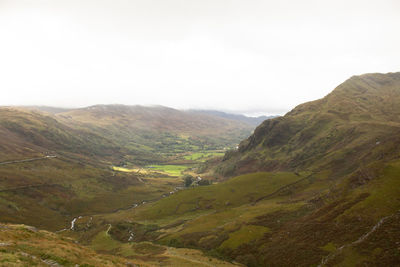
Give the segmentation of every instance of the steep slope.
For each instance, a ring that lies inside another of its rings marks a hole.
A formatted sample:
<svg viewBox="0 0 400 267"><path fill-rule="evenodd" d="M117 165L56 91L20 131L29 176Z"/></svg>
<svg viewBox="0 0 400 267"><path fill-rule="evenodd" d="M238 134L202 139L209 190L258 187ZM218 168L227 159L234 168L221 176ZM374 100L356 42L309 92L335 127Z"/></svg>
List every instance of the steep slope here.
<svg viewBox="0 0 400 267"><path fill-rule="evenodd" d="M227 154L219 170L223 175L229 175L261 170L330 170L332 176L341 176L352 172L361 166L379 160L388 160L398 156L400 145L400 73L391 73L389 74L369 74L352 77L336 88L333 92L322 99L300 105L282 117L263 122L250 137L241 143L237 152Z"/></svg>
<svg viewBox="0 0 400 267"><path fill-rule="evenodd" d="M0 266L188 266L196 266L200 267L209 266L223 267L238 266L230 263L221 261L217 259L208 257L196 250L168 248L147 243L137 244L124 244L123 251L114 248L114 254L123 254L118 256L107 254L96 253L93 249L78 244L74 239L63 237L57 234L37 229L30 226L22 225L0 224ZM102 244L103 248L107 246L111 247L119 242L112 240L106 233L101 233L109 244Z"/></svg>
<svg viewBox="0 0 400 267"><path fill-rule="evenodd" d="M70 239L60 237L53 233L44 231L40 231L36 228L23 225L0 224L0 265L3 266L93 266L128 266L133 266L138 263L142 266L150 266L140 261L114 256L99 254L92 250L77 244Z"/></svg>
<svg viewBox="0 0 400 267"><path fill-rule="evenodd" d="M127 150L127 160L139 164L146 164L163 161L166 157L184 152L222 149L236 146L240 141L251 133L253 127L245 123L209 115L191 113L160 106L153 107L112 105L99 105L57 114L57 118L65 124L77 129L89 129L94 132L98 133Z"/></svg>
<svg viewBox="0 0 400 267"><path fill-rule="evenodd" d="M396 266L400 260L399 245L400 172L400 73L370 74L352 77L323 99L300 105L283 117L263 122L250 137L241 143L238 150L227 153L216 169L220 174L231 175L246 173L221 183L182 191L153 203L115 214L105 215L101 218L114 224L120 230L111 233L122 241L126 239L123 229L131 230L152 226L147 235L152 241L179 247L196 247L223 258L240 262L250 266L351 266L358 265L377 266L381 265Z"/></svg>
<svg viewBox="0 0 400 267"><path fill-rule="evenodd" d="M107 212L129 205L128 201L134 201L144 194L138 194L134 199L131 192L143 187L138 179L137 175L115 174L111 171L109 161L114 162L124 155L122 150L111 141L89 130L81 129L74 129L60 122L53 117L45 114L24 109L12 108L0 108L0 218L2 222L24 223L51 230L58 230L64 228L74 216L82 213ZM98 199L108 200L103 206L99 204ZM155 189L147 192L154 197Z"/></svg>
<svg viewBox="0 0 400 267"><path fill-rule="evenodd" d="M192 115L179 111L162 107L151 108L118 106L101 106L61 113L57 116L28 108L0 107L0 222L23 223L51 230L59 230L66 227L75 216L108 212L129 207L134 204L158 198L181 184L180 178L167 177L166 173L142 172L115 172L111 165L122 164L140 165L159 163L169 160L169 156L180 152L202 150L203 146L223 146L236 144L242 131L249 133L249 127L227 120L206 116ZM220 139L232 134L234 142ZM184 170L190 166L177 166ZM185 160L191 164L196 161Z"/></svg>
<svg viewBox="0 0 400 267"><path fill-rule="evenodd" d="M52 116L37 112L19 108L12 108L2 107L0 110L0 152L0 161L15 159L55 152L73 153L87 155L97 155L102 157L106 157L118 152L118 147L111 141L90 130L86 129L76 130L60 122Z"/></svg>

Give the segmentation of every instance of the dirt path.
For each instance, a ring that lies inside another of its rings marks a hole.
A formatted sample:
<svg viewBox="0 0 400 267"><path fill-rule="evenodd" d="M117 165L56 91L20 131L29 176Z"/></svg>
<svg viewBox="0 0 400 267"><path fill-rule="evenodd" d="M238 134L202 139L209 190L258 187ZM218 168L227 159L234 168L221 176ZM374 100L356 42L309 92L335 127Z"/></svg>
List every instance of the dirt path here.
<svg viewBox="0 0 400 267"><path fill-rule="evenodd" d="M320 264L317 266L320 267L325 266L329 261L333 259L343 251L343 249L347 248L360 243L364 241L369 236L374 232L388 219L394 216L399 213L400 213L400 211L398 211L398 212L388 216L382 218L371 228L372 229L360 237L356 240L348 244L346 244L340 247L339 248L322 259Z"/></svg>
<svg viewBox="0 0 400 267"><path fill-rule="evenodd" d="M109 236L109 232L112 227L112 226L110 223L109 226L107 230L106 231L106 235Z"/></svg>
<svg viewBox="0 0 400 267"><path fill-rule="evenodd" d="M283 186L279 188L273 192L267 195L261 197L257 199L252 203L255 204L261 201L276 195L283 191L284 190L290 188L290 187L298 184L310 178L315 174L313 173L309 175L296 181Z"/></svg>
<svg viewBox="0 0 400 267"><path fill-rule="evenodd" d="M29 162L39 160L47 159L51 158L55 158L58 156L53 155L49 155L47 156L36 158L32 158L21 160L8 161L4 162L0 162L0 165L14 164L17 163Z"/></svg>

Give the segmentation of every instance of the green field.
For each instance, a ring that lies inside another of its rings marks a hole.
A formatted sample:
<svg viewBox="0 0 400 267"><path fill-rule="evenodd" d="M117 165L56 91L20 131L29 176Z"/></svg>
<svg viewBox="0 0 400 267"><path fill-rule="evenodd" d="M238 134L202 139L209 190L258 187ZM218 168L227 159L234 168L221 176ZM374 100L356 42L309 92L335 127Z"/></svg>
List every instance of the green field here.
<svg viewBox="0 0 400 267"><path fill-rule="evenodd" d="M197 161L203 162L212 157L219 156L223 156L225 152L219 151L217 152L195 152L189 155L184 156L184 159L188 160Z"/></svg>
<svg viewBox="0 0 400 267"><path fill-rule="evenodd" d="M180 176L184 170L188 168L188 166L184 165L150 165L150 166L145 167L151 170L153 170L160 171L172 176Z"/></svg>

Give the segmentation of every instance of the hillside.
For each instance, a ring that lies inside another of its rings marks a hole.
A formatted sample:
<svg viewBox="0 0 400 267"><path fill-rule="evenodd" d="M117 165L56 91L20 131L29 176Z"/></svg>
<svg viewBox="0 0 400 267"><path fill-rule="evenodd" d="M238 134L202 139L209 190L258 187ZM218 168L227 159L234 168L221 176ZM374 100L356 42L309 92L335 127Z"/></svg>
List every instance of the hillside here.
<svg viewBox="0 0 400 267"><path fill-rule="evenodd" d="M188 151L196 151L222 149L236 146L241 140L249 135L254 127L239 121L222 118L216 116L201 114L196 114L160 106L151 107L135 106L113 105L98 105L81 109L77 109L67 112L58 113L57 118L64 123L78 129L90 129L109 139L128 150L131 155L138 161L151 161L151 159L161 155L171 155Z"/></svg>
<svg viewBox="0 0 400 267"><path fill-rule="evenodd" d="M105 221L113 225L110 235L121 242L126 242L130 232L148 230L136 238L177 247L192 247L201 249L212 255L228 260L233 260L251 266L353 266L359 264L369 266L395 266L400 260L399 245L400 193L400 73L370 74L350 78L323 99L300 105L283 117L263 122L250 137L242 142L238 150L228 152L215 169L219 174L236 176L221 183L181 191L166 198L132 209L98 217L98 222ZM82 238L90 240L90 235L82 234Z"/></svg>
<svg viewBox="0 0 400 267"><path fill-rule="evenodd" d="M331 93L322 99L306 103L298 106L284 116L263 122L249 138L240 143L238 151L227 154L219 170L223 175L230 175L262 170L270 171L275 170L321 170L330 171L332 176L341 176L351 173L361 166L372 162L397 158L400 144L400 73L391 73L389 74L369 74L353 77L341 84Z"/></svg>
<svg viewBox="0 0 400 267"><path fill-rule="evenodd" d="M0 224L0 266L188 266L210 266L209 262L212 262L212 266L222 267L237 266L217 259L208 257L197 251L188 249L178 249L170 248L148 244L132 244L125 246L124 255L119 256L105 255L100 253L96 253L93 249L78 244L75 240L61 236L57 234L37 229L34 227L23 225Z"/></svg>
<svg viewBox="0 0 400 267"><path fill-rule="evenodd" d="M107 212L129 207L134 203L156 199L169 192L182 183L181 172L204 158L223 153L219 151L206 151L207 147L235 146L242 135L250 134L250 127L236 122L208 116L192 115L179 111L162 107L151 108L118 106L100 106L55 114L40 111L31 107L27 108L0 107L0 222L23 223L50 230L58 230L64 228L75 217L85 214L93 214ZM178 160L182 165L154 165L151 170L142 170L144 164L165 163L173 164ZM122 168L113 170L114 165L129 165L134 171ZM225 136L231 136L231 139L220 140ZM196 151L195 158L190 157Z"/></svg>
<svg viewBox="0 0 400 267"><path fill-rule="evenodd" d="M190 110L189 112L197 113L202 114L206 114L223 118L244 122L255 127L256 126L257 126L265 120L274 118L279 116L265 116L251 117L239 114L235 114L223 112L215 110Z"/></svg>
<svg viewBox="0 0 400 267"><path fill-rule="evenodd" d="M215 148L233 143L247 127L232 120L203 115L195 115L162 107L97 106L53 114L21 110L1 109L0 131L6 136L0 143L2 149L0 203L0 220L4 222L24 223L59 232L62 238L70 238L96 251L155 265L189 266L194 265L225 266L236 262L250 266L396 266L400 261L400 73L370 74L351 77L322 99L300 105L284 116L265 121L246 139L241 142L238 149L230 150L222 157L215 157L223 152ZM182 175L191 175L199 179L211 179L214 184L183 188ZM8 246L1 251L11 257ZM232 134L231 129L236 129L235 136L222 140ZM161 164L145 165L150 160ZM213 172L215 177L205 177Z"/></svg>
<svg viewBox="0 0 400 267"><path fill-rule="evenodd" d="M103 158L119 152L120 149L110 140L89 129L74 129L58 120L53 116L27 109L20 108L2 107L0 110L0 133L1 137L0 144L0 161L10 160L36 156L48 153L65 153L85 155L97 155Z"/></svg>
<svg viewBox="0 0 400 267"><path fill-rule="evenodd" d="M95 251L74 243L72 239L62 238L53 233L44 231L40 231L36 228L23 225L0 224L0 266L75 266L75 264L81 266L126 266L130 262L132 266L138 262L114 256L97 254Z"/></svg>

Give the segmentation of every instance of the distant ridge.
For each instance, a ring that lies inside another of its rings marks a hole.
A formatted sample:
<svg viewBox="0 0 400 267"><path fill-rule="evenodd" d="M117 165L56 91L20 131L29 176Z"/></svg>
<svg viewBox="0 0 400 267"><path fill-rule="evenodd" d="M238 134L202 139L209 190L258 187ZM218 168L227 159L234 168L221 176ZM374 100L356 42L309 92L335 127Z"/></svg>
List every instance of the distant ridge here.
<svg viewBox="0 0 400 267"><path fill-rule="evenodd" d="M196 113L205 114L233 120L244 122L250 125L255 126L259 125L261 123L266 120L278 117L280 117L276 115L268 116L263 116L253 117L247 116L240 114L236 114L224 112L216 110L189 110L189 112Z"/></svg>
<svg viewBox="0 0 400 267"><path fill-rule="evenodd" d="M61 113L62 112L66 112L74 109L72 108L65 108L49 106L22 106L22 108L30 109L35 110L37 110L53 114Z"/></svg>

